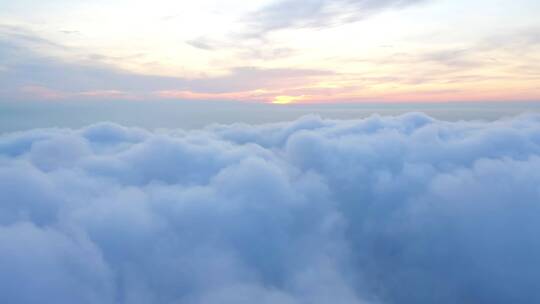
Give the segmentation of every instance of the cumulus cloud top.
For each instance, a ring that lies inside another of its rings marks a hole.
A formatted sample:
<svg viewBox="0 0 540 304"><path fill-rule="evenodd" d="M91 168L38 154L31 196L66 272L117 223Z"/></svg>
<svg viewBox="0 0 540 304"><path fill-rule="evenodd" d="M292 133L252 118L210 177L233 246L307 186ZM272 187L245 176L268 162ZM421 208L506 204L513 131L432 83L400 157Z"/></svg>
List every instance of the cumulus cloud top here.
<svg viewBox="0 0 540 304"><path fill-rule="evenodd" d="M540 278L540 238L540 116L533 115L492 122L444 122L416 113L396 117L373 116L364 120L336 121L310 116L292 122L258 126L242 125L217 125L196 131L173 130L152 132L105 123L78 130L46 129L0 135L0 303L97 303L377 303L540 303L536 286Z"/></svg>

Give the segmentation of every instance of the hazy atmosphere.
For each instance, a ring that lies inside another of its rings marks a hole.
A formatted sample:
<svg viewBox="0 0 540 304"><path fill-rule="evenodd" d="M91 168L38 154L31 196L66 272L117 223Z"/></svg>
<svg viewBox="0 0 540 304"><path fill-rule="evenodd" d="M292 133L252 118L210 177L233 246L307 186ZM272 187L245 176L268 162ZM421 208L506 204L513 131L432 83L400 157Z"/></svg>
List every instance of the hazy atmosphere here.
<svg viewBox="0 0 540 304"><path fill-rule="evenodd" d="M453 121L466 120L489 121L512 117L519 114L536 113L540 112L540 102L521 102L431 103L392 103L388 104L372 103L337 103L289 105L255 104L246 104L241 102L173 101L155 101L151 102L123 101L100 103L89 101L79 102L14 102L0 103L0 133L27 130L35 128L80 128L96 122L112 122L128 126L142 127L150 130L163 129L199 129L215 124L228 124L241 123L256 124L280 122L298 119L306 115L316 115L322 118L339 119L355 119L364 118L374 115L398 115L410 112L422 112L440 120Z"/></svg>

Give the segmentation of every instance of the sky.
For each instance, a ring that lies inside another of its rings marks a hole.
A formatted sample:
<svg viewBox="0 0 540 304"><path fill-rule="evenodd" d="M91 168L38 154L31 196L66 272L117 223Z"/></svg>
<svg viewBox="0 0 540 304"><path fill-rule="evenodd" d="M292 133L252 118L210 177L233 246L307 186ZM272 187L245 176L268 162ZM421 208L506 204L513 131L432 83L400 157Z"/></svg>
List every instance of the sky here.
<svg viewBox="0 0 540 304"><path fill-rule="evenodd" d="M149 0L0 0L0 303L168 304L331 304L476 304L539 303L540 259L540 0L201 0L195 1Z"/></svg>
<svg viewBox="0 0 540 304"><path fill-rule="evenodd" d="M138 100L229 101L259 103L435 102L450 101L539 101L540 96L540 2L533 0L333 0L263 0L138 1L22 0L12 1L0 0L0 101L87 101Z"/></svg>

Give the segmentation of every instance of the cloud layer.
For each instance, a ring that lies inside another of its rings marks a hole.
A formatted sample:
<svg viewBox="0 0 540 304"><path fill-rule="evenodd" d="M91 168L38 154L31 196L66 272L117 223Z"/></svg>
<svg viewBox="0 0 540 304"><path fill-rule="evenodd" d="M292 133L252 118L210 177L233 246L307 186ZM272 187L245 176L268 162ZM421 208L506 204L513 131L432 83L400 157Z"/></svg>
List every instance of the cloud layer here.
<svg viewBox="0 0 540 304"><path fill-rule="evenodd" d="M423 303L534 303L540 301L536 286L540 278L540 238L540 116L526 116L494 122L441 122L419 113L395 117L374 117L353 121L332 121L310 116L288 123L254 126L244 125L214 126L191 132L177 130L153 132L104 123L78 130L50 129L0 135L0 303L91 303Z"/></svg>

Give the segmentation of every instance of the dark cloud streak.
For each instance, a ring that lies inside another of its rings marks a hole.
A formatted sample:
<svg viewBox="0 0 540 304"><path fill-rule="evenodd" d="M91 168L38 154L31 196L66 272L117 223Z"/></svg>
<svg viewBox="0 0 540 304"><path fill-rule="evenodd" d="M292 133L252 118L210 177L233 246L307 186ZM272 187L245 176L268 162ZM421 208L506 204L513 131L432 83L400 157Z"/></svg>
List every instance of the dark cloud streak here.
<svg viewBox="0 0 540 304"><path fill-rule="evenodd" d="M255 12L246 18L247 22L251 28L248 31L249 36L253 36L262 35L272 31L293 28L318 28L354 22L364 19L372 15L388 9L399 9L425 2L426 0L341 0L334 1L324 0L308 0L304 1L294 0L282 0L265 7Z"/></svg>

